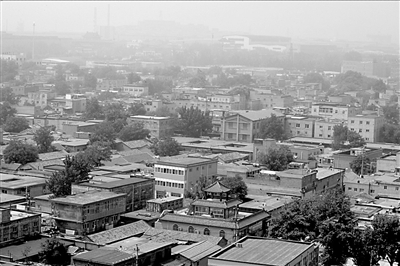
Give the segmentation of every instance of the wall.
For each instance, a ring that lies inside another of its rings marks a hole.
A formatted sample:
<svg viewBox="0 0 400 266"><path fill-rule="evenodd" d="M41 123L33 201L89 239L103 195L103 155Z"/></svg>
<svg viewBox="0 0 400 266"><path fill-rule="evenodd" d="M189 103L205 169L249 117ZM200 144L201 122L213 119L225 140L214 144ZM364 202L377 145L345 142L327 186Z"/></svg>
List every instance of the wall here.
<svg viewBox="0 0 400 266"><path fill-rule="evenodd" d="M40 234L41 226L41 218L40 213L32 216L25 218L15 220L5 223L0 224L0 247L3 246L9 245L17 240L22 239L27 236L31 236L36 234Z"/></svg>

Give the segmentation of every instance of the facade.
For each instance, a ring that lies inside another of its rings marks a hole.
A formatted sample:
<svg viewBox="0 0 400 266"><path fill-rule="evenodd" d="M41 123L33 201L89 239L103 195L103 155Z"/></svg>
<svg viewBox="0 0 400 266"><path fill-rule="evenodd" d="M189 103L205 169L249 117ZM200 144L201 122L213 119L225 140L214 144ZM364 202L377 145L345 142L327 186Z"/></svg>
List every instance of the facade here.
<svg viewBox="0 0 400 266"><path fill-rule="evenodd" d="M287 37L273 36L268 36L246 35L233 35L231 36L224 36L221 40L224 50L265 50L277 52L286 52L290 47L291 38Z"/></svg>
<svg viewBox="0 0 400 266"><path fill-rule="evenodd" d="M152 212L156 212L161 214L164 210L176 210L182 208L183 208L183 198L178 197L174 197L170 196L172 197L162 198L158 198L150 200L147 201L146 206L146 210Z"/></svg>
<svg viewBox="0 0 400 266"><path fill-rule="evenodd" d="M79 132L92 132L94 131L97 124L95 123L90 123L78 121L67 121L62 124L62 129L64 133L68 135L73 136L74 133Z"/></svg>
<svg viewBox="0 0 400 266"><path fill-rule="evenodd" d="M168 196L180 197L184 197L185 191L190 191L200 179L202 177L212 180L217 174L217 165L218 161L213 159L195 158L188 157L186 158L180 158L158 161L154 166L154 176L156 184L155 186L156 194L156 198Z"/></svg>
<svg viewBox="0 0 400 266"><path fill-rule="evenodd" d="M72 195L66 197L54 198L50 200L52 204L53 214L57 227L63 232L81 235L85 234L94 233L102 230L111 228L118 223L121 214L125 212L126 208L126 194L117 193L106 191L87 191L89 192Z"/></svg>
<svg viewBox="0 0 400 266"><path fill-rule="evenodd" d="M148 94L148 88L149 87L140 85L132 84L126 84L122 86L121 91L122 93L126 93L133 96L137 97L142 96L147 96Z"/></svg>
<svg viewBox="0 0 400 266"><path fill-rule="evenodd" d="M287 107L291 107L293 106L294 100L292 96L290 95L276 95L271 93L260 91L250 91L250 99L253 100L259 100L261 105L261 109L266 108L270 108L283 107L283 108Z"/></svg>
<svg viewBox="0 0 400 266"><path fill-rule="evenodd" d="M96 90L106 90L106 91L118 88L120 88L127 83L126 79L98 79L97 85L96 86Z"/></svg>
<svg viewBox="0 0 400 266"><path fill-rule="evenodd" d="M139 116L131 116L129 119L128 117L129 123L140 122L144 124L144 128L150 130L150 135L159 139L167 137L171 135L171 127L170 123L171 119L167 117L142 116L138 115Z"/></svg>
<svg viewBox="0 0 400 266"><path fill-rule="evenodd" d="M87 100L84 94L66 94L65 101L65 105L64 109L69 109L72 114L78 113L76 112L82 113L86 111L86 104Z"/></svg>
<svg viewBox="0 0 400 266"><path fill-rule="evenodd" d="M46 184L46 179L33 177L29 176L24 176L1 173L1 177L0 188L2 194L8 194L20 196L27 196L34 197L42 195L49 193Z"/></svg>
<svg viewBox="0 0 400 266"><path fill-rule="evenodd" d="M154 189L155 183L154 179L136 176L134 177L128 178L120 180L107 182L89 182L81 183L78 185L73 185L73 192L80 192L90 190L96 190L107 191L117 193L126 193L126 211L128 212L138 210L146 207L146 201L154 199Z"/></svg>
<svg viewBox="0 0 400 266"><path fill-rule="evenodd" d="M351 148L350 150L343 151L333 154L334 169L335 168L346 169L346 168L350 169L350 163L355 160L357 156L362 155L368 158L372 161L382 156L382 149L355 148Z"/></svg>
<svg viewBox="0 0 400 266"><path fill-rule="evenodd" d="M348 127L349 129L358 133L364 138L366 142L378 142L379 140L380 129L383 127L384 123L384 118L383 116L371 115L364 115L358 114L360 115L353 116L349 116L348 121Z"/></svg>
<svg viewBox="0 0 400 266"><path fill-rule="evenodd" d="M312 105L311 110L311 115L316 116L332 119L347 120L349 116L354 116L360 114L361 114L361 108L353 106L340 104L338 103L329 103L325 102L323 103L316 103Z"/></svg>
<svg viewBox="0 0 400 266"><path fill-rule="evenodd" d="M260 131L260 126L262 121L268 118L273 114L275 115L284 122L284 115L279 112L275 111L271 109L265 109L257 111L237 111L232 114L222 118L221 123L222 132L221 133L221 139L234 141L241 142L248 142L252 143L255 137Z"/></svg>
<svg viewBox="0 0 400 266"><path fill-rule="evenodd" d="M247 236L209 257L208 262L208 266L219 266L234 265L247 266L254 265L263 266L261 265L270 266L318 266L319 250L318 246L312 243L304 242L275 239L263 238L251 236Z"/></svg>
<svg viewBox="0 0 400 266"><path fill-rule="evenodd" d="M341 69L341 73L345 73L348 71L352 71L360 73L365 76L370 77L376 78L377 77L385 78L389 77L390 73L390 68L388 64L384 62L366 61L343 61L342 64Z"/></svg>
<svg viewBox="0 0 400 266"><path fill-rule="evenodd" d="M314 131L316 118L311 118L299 116L289 116L287 117L286 118L286 133L292 137L310 137L310 138L314 137Z"/></svg>
<svg viewBox="0 0 400 266"><path fill-rule="evenodd" d="M320 120L316 120L315 122L313 138L331 139L333 136L334 126L336 125L340 125L345 123L348 121L338 120L333 120L329 119L327 120L324 119Z"/></svg>
<svg viewBox="0 0 400 266"><path fill-rule="evenodd" d="M41 215L18 210L7 209L5 208L0 208L0 247L4 246L9 245L18 241L23 241L27 237L38 235L41 233Z"/></svg>
<svg viewBox="0 0 400 266"><path fill-rule="evenodd" d="M12 61L16 62L20 67L24 62L25 64L26 59L26 55L23 53L15 54L17 53L6 52L4 52L0 54L0 58L1 60Z"/></svg>

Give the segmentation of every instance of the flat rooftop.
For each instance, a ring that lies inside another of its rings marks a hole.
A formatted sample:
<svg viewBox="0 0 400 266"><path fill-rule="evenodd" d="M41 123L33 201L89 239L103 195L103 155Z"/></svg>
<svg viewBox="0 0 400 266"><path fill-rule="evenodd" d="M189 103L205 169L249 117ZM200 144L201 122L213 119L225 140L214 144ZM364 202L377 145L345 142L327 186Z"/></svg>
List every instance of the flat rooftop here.
<svg viewBox="0 0 400 266"><path fill-rule="evenodd" d="M330 169L324 168L317 168L316 170L318 171L316 175L316 178L319 180L323 179L336 174L342 172L343 170L331 168Z"/></svg>
<svg viewBox="0 0 400 266"><path fill-rule="evenodd" d="M0 187L2 188L13 189L17 189L24 188L37 185L45 185L46 181L45 179L41 178L34 177L28 176L19 176L11 174L7 174L1 173L0 176Z"/></svg>
<svg viewBox="0 0 400 266"><path fill-rule="evenodd" d="M121 193L117 193L106 191L88 191L88 192L76 194L77 195L70 195L70 196L51 199L52 202L64 204L82 205L89 204L101 201L120 197L126 195L126 194Z"/></svg>
<svg viewBox="0 0 400 266"><path fill-rule="evenodd" d="M136 116L131 116L130 118L134 119L138 119L153 120L165 120L170 118L168 117L164 117L148 116L143 116L140 115Z"/></svg>
<svg viewBox="0 0 400 266"><path fill-rule="evenodd" d="M209 259L217 261L218 260L246 263L246 265L253 264L258 265L281 266L285 266L291 262L311 247L313 244L305 242L299 242L283 240L252 237L245 237L237 242L242 244L241 247L237 247L237 245L233 244L211 256Z"/></svg>
<svg viewBox="0 0 400 266"><path fill-rule="evenodd" d="M26 198L22 196L15 195L9 194L4 194L0 193L0 202L1 204L5 204L9 202L22 201L26 201Z"/></svg>
<svg viewBox="0 0 400 266"><path fill-rule="evenodd" d="M10 213L10 220L13 221L30 217L35 216L40 216L40 214L29 213L27 212L19 211L15 210L11 210Z"/></svg>
<svg viewBox="0 0 400 266"><path fill-rule="evenodd" d="M159 204L167 202L172 202L183 198L171 196L170 197L162 198L158 198L149 200L146 202L153 203L157 203Z"/></svg>
<svg viewBox="0 0 400 266"><path fill-rule="evenodd" d="M132 178L120 179L112 178L116 181L107 182L89 183L90 182L84 183L83 183L80 185L86 186L102 188L106 188L110 189L125 186L127 186L143 182L150 181L153 179L136 177L130 177Z"/></svg>
<svg viewBox="0 0 400 266"><path fill-rule="evenodd" d="M212 159L201 158L189 157L184 158L180 157L181 158L176 158L170 157L172 158L165 158L155 163L155 164L168 165L172 164L174 165L189 166L193 165L209 163L216 162L216 160Z"/></svg>

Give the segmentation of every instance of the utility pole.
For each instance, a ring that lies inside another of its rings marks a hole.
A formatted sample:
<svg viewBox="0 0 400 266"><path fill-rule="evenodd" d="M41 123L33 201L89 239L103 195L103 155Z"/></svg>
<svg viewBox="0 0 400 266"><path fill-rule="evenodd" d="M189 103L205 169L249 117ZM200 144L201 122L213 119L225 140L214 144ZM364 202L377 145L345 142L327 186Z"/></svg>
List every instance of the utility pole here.
<svg viewBox="0 0 400 266"><path fill-rule="evenodd" d="M135 266L139 266L139 259L138 261L139 257L139 249L138 244L136 244L135 253L136 251L135 258L136 256Z"/></svg>
<svg viewBox="0 0 400 266"><path fill-rule="evenodd" d="M364 145L362 148L361 160L362 158L361 169L361 173L360 177L363 178L364 172L364 168L363 170L364 164Z"/></svg>

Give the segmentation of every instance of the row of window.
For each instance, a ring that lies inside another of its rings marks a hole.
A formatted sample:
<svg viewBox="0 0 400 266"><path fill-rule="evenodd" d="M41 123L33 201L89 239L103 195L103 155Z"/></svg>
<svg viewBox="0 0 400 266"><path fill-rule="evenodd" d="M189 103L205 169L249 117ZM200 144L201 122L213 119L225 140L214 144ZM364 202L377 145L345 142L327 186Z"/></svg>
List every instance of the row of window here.
<svg viewBox="0 0 400 266"><path fill-rule="evenodd" d="M195 231L194 227L190 226L189 225L187 232L190 233L195 233ZM203 232L204 235L210 235L210 230L207 228L205 228ZM221 237L225 238L225 231L223 230L222 229L219 233L219 237ZM179 226L176 224L173 225L173 230L175 231L179 231Z"/></svg>
<svg viewBox="0 0 400 266"><path fill-rule="evenodd" d="M360 189L356 188L348 187L348 190L351 190L359 192L363 192L365 190L362 188L358 188ZM397 191L399 191L399 187L397 187L393 188ZM387 188L388 190L388 186L387 186L382 187L386 190ZM376 190L371 190L371 193L374 193L375 191Z"/></svg>
<svg viewBox="0 0 400 266"><path fill-rule="evenodd" d="M366 123L366 125L370 125L370 121L365 121ZM351 120L351 124L354 124L356 122L353 120ZM359 121L360 126L362 123L363 125L363 121Z"/></svg>
<svg viewBox="0 0 400 266"><path fill-rule="evenodd" d="M358 132L361 133L364 131L361 129L360 128ZM370 132L370 130L368 129L366 129L365 132ZM353 131L355 131L355 129L353 128L350 129Z"/></svg>
<svg viewBox="0 0 400 266"><path fill-rule="evenodd" d="M164 186L169 187L179 188L183 189L184 188L184 184L171 182L159 181L155 181L156 185L160 186Z"/></svg>

